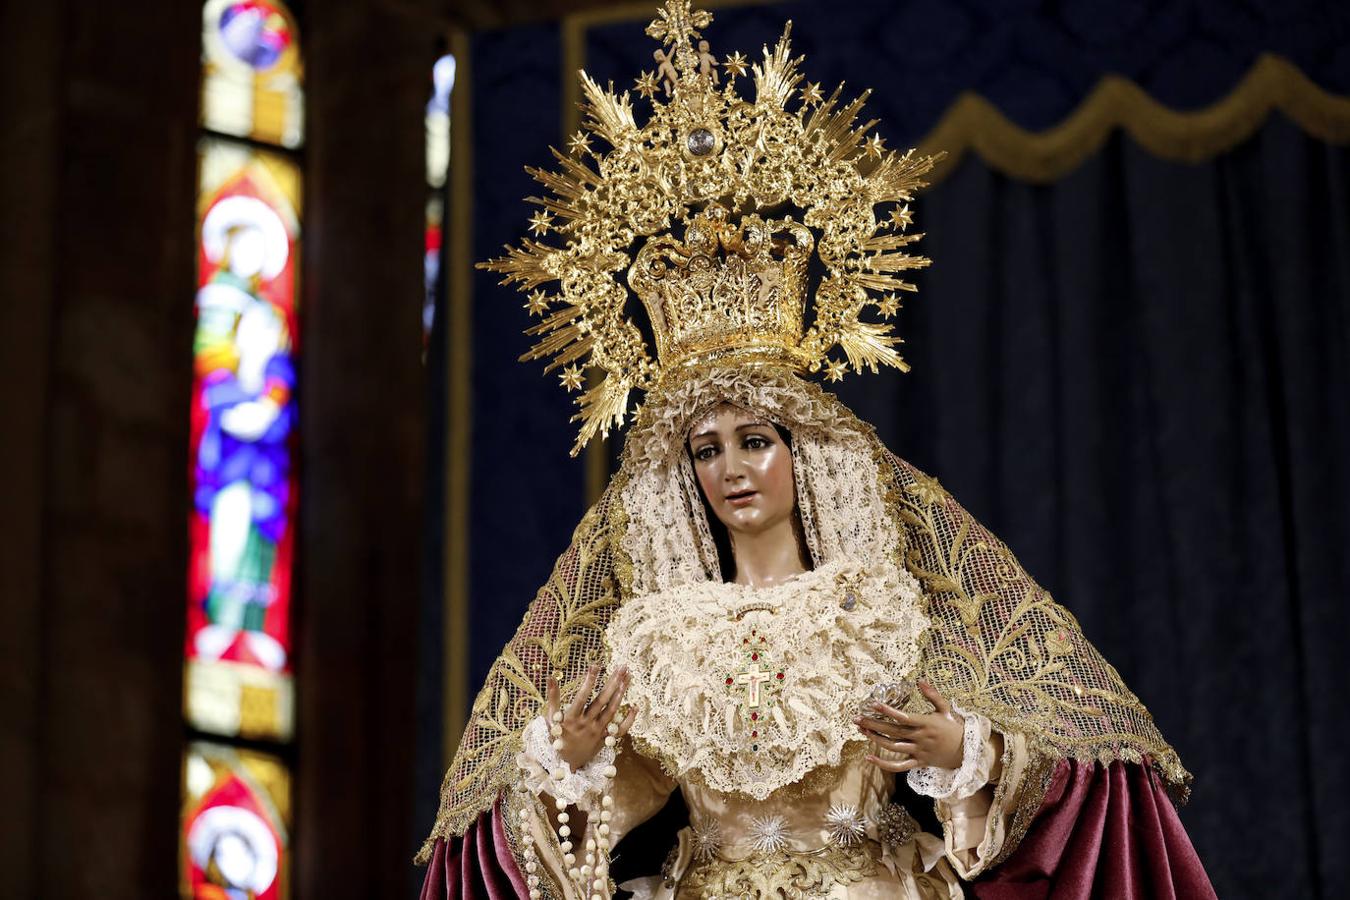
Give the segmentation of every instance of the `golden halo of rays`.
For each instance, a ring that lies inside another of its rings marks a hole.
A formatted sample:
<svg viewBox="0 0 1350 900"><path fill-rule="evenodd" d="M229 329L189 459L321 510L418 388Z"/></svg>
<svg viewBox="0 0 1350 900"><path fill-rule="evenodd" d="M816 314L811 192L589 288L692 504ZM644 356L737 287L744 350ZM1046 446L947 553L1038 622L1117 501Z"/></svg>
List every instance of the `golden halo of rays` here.
<svg viewBox="0 0 1350 900"><path fill-rule="evenodd" d="M873 120L858 120L868 93L844 101L841 87L826 95L817 83L803 83L802 58L791 55L789 22L778 42L751 65L739 52L724 56L722 84L714 84L696 46L713 17L684 0L667 0L646 31L666 49L665 73L641 72L634 87L651 104L650 116L641 124L635 119L632 93L602 86L581 72L582 122L568 153L552 150L556 169L527 168L546 194L526 199L540 207L530 221L533 235L505 248L505 255L480 264L529 294L555 282L543 301L531 294L530 312L544 317L526 331L537 341L521 360L548 359L545 371L562 370L563 386L580 391L573 420L581 423L574 455L592 438L624 424L632 391L653 388L665 369L625 310L631 296L625 280L634 249L649 238L682 232L694 213L710 202L720 202L738 217L787 202L804 211L803 224L812 231L825 272L814 292L814 318L791 353L806 370L836 381L847 371L878 370L882 365L908 371L890 324L863 319L865 309L889 310L895 292L917 290L903 275L930 262L906 248L923 235L895 233L910 224L907 207L940 157L887 150ZM686 136L703 128L715 134L715 152L695 156ZM834 347L843 351L844 361L830 358ZM578 384L573 372L593 371ZM541 240L557 232L561 244Z"/></svg>

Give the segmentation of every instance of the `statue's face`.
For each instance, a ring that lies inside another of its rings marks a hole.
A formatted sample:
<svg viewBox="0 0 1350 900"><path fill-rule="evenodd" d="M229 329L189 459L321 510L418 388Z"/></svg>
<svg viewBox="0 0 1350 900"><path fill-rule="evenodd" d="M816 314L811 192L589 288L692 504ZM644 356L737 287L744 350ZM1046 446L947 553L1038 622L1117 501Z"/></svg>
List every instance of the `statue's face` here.
<svg viewBox="0 0 1350 900"><path fill-rule="evenodd" d="M700 485L716 516L733 533L757 533L790 519L795 510L796 502L791 451L770 421L724 402L695 423L688 436L690 450Z"/></svg>

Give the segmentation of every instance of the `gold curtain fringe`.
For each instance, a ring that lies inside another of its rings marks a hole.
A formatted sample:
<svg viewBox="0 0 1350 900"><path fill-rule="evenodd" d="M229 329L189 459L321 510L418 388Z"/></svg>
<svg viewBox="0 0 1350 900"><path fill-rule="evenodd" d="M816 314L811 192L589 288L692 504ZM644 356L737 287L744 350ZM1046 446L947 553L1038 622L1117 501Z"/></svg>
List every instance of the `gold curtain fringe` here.
<svg viewBox="0 0 1350 900"><path fill-rule="evenodd" d="M1275 110L1284 114L1308 134L1330 144L1350 144L1350 99L1324 91L1288 59L1269 53L1261 55L1243 79L1226 97L1208 107L1191 112L1179 112L1161 104L1133 82L1115 75L1106 76L1062 124L1042 132L1030 132L1011 122L991 102L972 92L963 93L919 145L924 154L946 149L948 156L933 169L930 180L934 185L957 167L967 152L972 150L990 167L1014 179L1035 183L1051 183L1072 171L1097 152L1113 130L1120 127L1153 156L1177 162L1197 163L1223 153L1250 137Z"/></svg>
<svg viewBox="0 0 1350 900"><path fill-rule="evenodd" d="M1034 183L1051 183L1071 172L1096 153L1114 128L1123 128L1136 143L1158 158L1196 164L1228 151L1252 135L1277 110L1311 136L1332 145L1350 144L1350 98L1324 91L1287 58L1264 52L1228 96L1203 109L1183 113L1165 106L1132 81L1115 75L1105 76L1065 121L1046 131L1030 132L1011 122L993 104L973 91L964 91L917 146L921 154L948 153L927 176L931 186L937 184L958 166L968 151L974 151L988 166L1014 179ZM566 16L562 28L564 135L577 129L580 94L575 75L586 64L585 35L589 28L648 17L655 0L640 1ZM604 466L590 465L588 497L594 500L603 486ZM707 10L756 4L758 0L704 0L699 5Z"/></svg>

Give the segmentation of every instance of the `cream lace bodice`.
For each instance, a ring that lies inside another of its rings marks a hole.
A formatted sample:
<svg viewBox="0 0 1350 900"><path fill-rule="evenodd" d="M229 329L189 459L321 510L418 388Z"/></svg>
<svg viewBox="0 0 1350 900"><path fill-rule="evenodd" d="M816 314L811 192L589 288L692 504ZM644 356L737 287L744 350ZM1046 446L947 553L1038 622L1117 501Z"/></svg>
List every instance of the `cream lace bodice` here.
<svg viewBox="0 0 1350 900"><path fill-rule="evenodd" d="M772 587L758 589L738 584L699 582L629 600L615 616L605 633L611 668L626 664L631 678L625 701L640 710L630 732L636 743L660 760L667 773L678 779L694 773L708 788L761 800L818 767L839 765L847 742L864 742L852 720L871 691L880 685L899 682L910 676L919 660L919 640L928 623L920 608L918 587L910 573L888 566L863 567L842 558Z"/></svg>

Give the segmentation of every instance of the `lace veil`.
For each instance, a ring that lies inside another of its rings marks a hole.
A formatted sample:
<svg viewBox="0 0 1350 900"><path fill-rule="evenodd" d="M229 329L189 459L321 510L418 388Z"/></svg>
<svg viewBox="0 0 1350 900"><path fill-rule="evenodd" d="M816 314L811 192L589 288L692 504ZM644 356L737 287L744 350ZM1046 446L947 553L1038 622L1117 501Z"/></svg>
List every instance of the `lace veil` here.
<svg viewBox="0 0 1350 900"><path fill-rule="evenodd" d="M605 661L603 633L614 612L628 598L694 581L720 580L720 565L684 440L698 415L724 400L763 416L791 431L799 511L813 562L819 565L844 554L865 561L890 560L912 573L923 587L924 611L930 619L919 673L968 711L984 714L1001 730L1025 734L1031 758L1003 855L1011 854L1041 805L1055 763L1066 757L1105 763L1115 759L1151 763L1183 801L1190 777L1146 710L1082 633L1075 618L1027 575L1006 547L974 519L935 481L889 451L873 432L833 395L781 368L744 366L673 373L649 394L625 443L620 469L598 502L587 512L513 637L492 667L473 705L470 720L444 781L438 818L416 861L426 863L436 839L458 835L520 779L515 762L524 728L541 710L548 671L559 671L565 698L575 693L589 664Z"/></svg>

